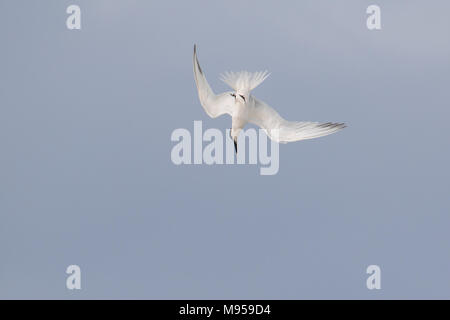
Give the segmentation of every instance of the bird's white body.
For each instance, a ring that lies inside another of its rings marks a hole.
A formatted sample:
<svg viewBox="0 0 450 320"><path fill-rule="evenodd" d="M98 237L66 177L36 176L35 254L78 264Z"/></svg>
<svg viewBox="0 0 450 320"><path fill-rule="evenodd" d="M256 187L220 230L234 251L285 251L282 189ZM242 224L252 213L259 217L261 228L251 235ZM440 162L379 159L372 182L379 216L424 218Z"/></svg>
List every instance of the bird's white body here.
<svg viewBox="0 0 450 320"><path fill-rule="evenodd" d="M247 104L247 105L241 101L237 99L236 100L234 104L231 117L232 117L232 126L231 135L233 139L237 138L240 132L248 122L249 116L249 108L250 98Z"/></svg>
<svg viewBox="0 0 450 320"><path fill-rule="evenodd" d="M226 72L221 79L236 91L225 92L221 94L215 95L208 83L198 62L196 51L196 46L194 46L194 75L201 104L208 115L213 118L217 117L223 114L229 114L232 118L232 126L231 135L235 143L235 148L238 135L247 123L252 123L261 127L272 140L283 143L308 139L319 137L331 134L340 130L346 126L342 123L330 123L306 122L288 121L281 117L274 109L250 94L250 91L264 81L270 75L266 72L262 72L250 73L246 71L238 72Z"/></svg>

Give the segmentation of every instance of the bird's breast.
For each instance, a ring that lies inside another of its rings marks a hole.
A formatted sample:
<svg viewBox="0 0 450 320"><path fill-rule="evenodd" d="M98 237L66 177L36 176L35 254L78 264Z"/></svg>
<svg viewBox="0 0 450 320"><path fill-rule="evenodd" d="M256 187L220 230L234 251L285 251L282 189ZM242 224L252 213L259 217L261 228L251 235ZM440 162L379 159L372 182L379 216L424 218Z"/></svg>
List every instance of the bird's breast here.
<svg viewBox="0 0 450 320"><path fill-rule="evenodd" d="M248 115L248 110L245 105L245 104L240 103L236 103L233 109L233 117L236 117L246 119Z"/></svg>

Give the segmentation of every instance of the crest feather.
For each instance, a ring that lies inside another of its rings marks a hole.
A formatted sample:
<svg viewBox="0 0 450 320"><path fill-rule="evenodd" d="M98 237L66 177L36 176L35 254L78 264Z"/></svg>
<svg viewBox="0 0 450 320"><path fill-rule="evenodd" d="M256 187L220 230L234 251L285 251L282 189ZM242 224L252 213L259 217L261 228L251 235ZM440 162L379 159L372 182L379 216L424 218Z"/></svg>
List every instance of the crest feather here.
<svg viewBox="0 0 450 320"><path fill-rule="evenodd" d="M266 71L256 72L254 73L246 71L241 71L239 72L226 72L220 76L222 81L223 81L236 91L251 91L264 81L270 74Z"/></svg>

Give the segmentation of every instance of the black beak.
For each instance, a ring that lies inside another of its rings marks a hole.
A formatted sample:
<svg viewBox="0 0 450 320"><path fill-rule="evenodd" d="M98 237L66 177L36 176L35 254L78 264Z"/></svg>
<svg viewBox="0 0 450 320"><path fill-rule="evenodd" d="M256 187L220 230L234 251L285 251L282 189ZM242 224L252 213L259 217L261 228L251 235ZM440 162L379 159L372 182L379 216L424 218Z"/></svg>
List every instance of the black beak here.
<svg viewBox="0 0 450 320"><path fill-rule="evenodd" d="M234 141L234 145L236 154L237 154L237 140L232 140Z"/></svg>

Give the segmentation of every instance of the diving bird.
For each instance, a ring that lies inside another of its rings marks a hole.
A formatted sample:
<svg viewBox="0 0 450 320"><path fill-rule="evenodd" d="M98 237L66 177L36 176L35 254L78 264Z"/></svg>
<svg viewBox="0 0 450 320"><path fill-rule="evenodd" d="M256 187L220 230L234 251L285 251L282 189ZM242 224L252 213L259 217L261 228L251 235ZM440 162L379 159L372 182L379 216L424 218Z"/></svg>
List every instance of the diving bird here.
<svg viewBox="0 0 450 320"><path fill-rule="evenodd" d="M284 143L320 137L334 133L346 127L344 123L339 123L325 122L327 123L288 121L283 118L272 108L264 102L251 95L250 92L263 82L269 75L267 71L251 73L247 71L233 72L226 72L221 75L221 80L231 87L234 91L225 92L217 95L212 91L198 62L196 45L194 45L193 64L194 76L198 92L200 102L206 112L210 117L215 118L226 113L232 117L232 128L230 134L234 142L235 151L237 154L237 139L240 132L247 123L252 123L262 128L270 139L280 143Z"/></svg>

